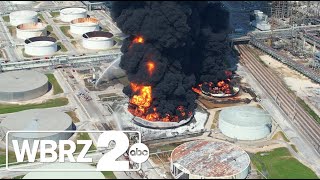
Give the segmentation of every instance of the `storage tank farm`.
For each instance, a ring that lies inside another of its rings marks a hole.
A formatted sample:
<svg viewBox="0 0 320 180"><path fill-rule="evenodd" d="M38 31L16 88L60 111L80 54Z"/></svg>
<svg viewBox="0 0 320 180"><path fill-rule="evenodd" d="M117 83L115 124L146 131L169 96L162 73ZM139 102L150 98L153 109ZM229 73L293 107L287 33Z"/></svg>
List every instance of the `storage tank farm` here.
<svg viewBox="0 0 320 180"><path fill-rule="evenodd" d="M47 24L38 22L33 22L31 23L27 23L21 24L16 27L16 34L17 38L25 40L26 39L39 36L46 36L47 34Z"/></svg>
<svg viewBox="0 0 320 180"><path fill-rule="evenodd" d="M250 170L250 157L245 151L238 147L230 143L217 141L211 141L198 140L194 141L190 141L180 145L173 150L171 154L170 163L170 169L172 174L175 179L242 179L246 178Z"/></svg>
<svg viewBox="0 0 320 180"><path fill-rule="evenodd" d="M25 42L25 53L32 56L49 56L54 54L58 49L57 41L56 39L52 37L42 36L37 36L39 37L34 37L26 39Z"/></svg>
<svg viewBox="0 0 320 180"><path fill-rule="evenodd" d="M60 139L61 140L67 140L72 136L73 132L65 132L69 130L73 130L73 125L71 117L65 113L54 109L34 109L30 110L27 110L9 114L7 114L1 122L0 125L1 128L6 131L32 131L30 132L15 132L9 133L8 138L9 142L13 140L17 140L21 145L24 140L28 140L30 144L33 144L34 140L52 140L58 143ZM43 132L41 133L37 131L52 131L50 132ZM51 132L53 131L64 131L62 132ZM12 145L12 143L9 143L9 145ZM38 132L31 132L36 131Z"/></svg>
<svg viewBox="0 0 320 180"><path fill-rule="evenodd" d="M272 119L270 115L264 110L257 107L251 106L236 106L234 107L230 107L222 110L219 115L219 128L223 134L231 138L239 140L258 140L267 137L271 133L272 127Z"/></svg>
<svg viewBox="0 0 320 180"><path fill-rule="evenodd" d="M70 22L75 19L82 18L87 18L87 10L83 8L65 8L61 10L60 11L60 20L64 22Z"/></svg>
<svg viewBox="0 0 320 180"><path fill-rule="evenodd" d="M47 76L41 73L35 71L29 70L23 70L19 71L13 71L5 72L0 74L0 101L5 102L14 102L30 100L36 98L37 98L47 93L49 88Z"/></svg>
<svg viewBox="0 0 320 180"><path fill-rule="evenodd" d="M99 31L91 31L93 32L89 32L82 35L83 39L82 40L82 44L84 48L94 50L101 50L108 49L114 46L113 34L109 32Z"/></svg>
<svg viewBox="0 0 320 180"><path fill-rule="evenodd" d="M99 23L98 19L94 18L79 18L71 21L70 26L70 32L74 34L81 35L82 35L88 32L94 31L98 31L100 30Z"/></svg>
<svg viewBox="0 0 320 180"><path fill-rule="evenodd" d="M34 23L38 22L38 13L34 11L28 10L21 10L23 11L19 11L11 12L9 16L11 26L17 26L21 24L30 23Z"/></svg>

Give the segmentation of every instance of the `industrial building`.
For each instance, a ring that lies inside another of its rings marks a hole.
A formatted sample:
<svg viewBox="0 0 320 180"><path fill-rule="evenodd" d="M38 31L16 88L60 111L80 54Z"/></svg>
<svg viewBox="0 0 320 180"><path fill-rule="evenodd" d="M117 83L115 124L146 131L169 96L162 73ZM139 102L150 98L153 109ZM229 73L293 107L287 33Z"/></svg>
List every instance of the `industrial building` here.
<svg viewBox="0 0 320 180"><path fill-rule="evenodd" d="M246 178L250 170L250 157L245 151L240 148L229 143L216 141L208 141L199 140L195 141L191 141L178 146L172 152L170 162L171 163L170 167L172 175L176 179L242 179Z"/></svg>
<svg viewBox="0 0 320 180"><path fill-rule="evenodd" d="M71 21L70 28L70 32L75 34L82 35L88 32L94 31L98 31L100 30L99 23L98 19L94 18L79 18Z"/></svg>
<svg viewBox="0 0 320 180"><path fill-rule="evenodd" d="M271 13L272 17L279 19L282 18L287 18L291 16L292 14L292 5L290 1L272 1L271 4Z"/></svg>
<svg viewBox="0 0 320 180"><path fill-rule="evenodd" d="M72 120L70 116L63 112L58 111L54 109L35 109L31 110L28 110L10 114L7 114L3 121L1 122L0 127L7 131L62 131L73 130L73 125ZM17 133L9 133L8 137L10 143L13 140L17 140L21 144L23 140L29 140L32 145L34 140L55 140L58 144L59 140L66 140L70 138L73 133L59 132L49 132L41 133L37 132L33 133L27 132L21 132Z"/></svg>
<svg viewBox="0 0 320 180"><path fill-rule="evenodd" d="M96 168L87 164L81 163L56 163L52 164L46 165L38 169L44 170L46 169L50 170L55 169L60 169L65 171L59 172L31 172L24 176L23 179L105 179L105 177L101 172L97 171L96 170L95 172ZM92 169L92 171L76 172L67 172L64 170L70 170Z"/></svg>
<svg viewBox="0 0 320 180"><path fill-rule="evenodd" d="M42 36L37 36L39 37L34 37L26 39L25 42L25 53L32 56L49 56L54 54L58 49L57 41L56 39L52 37Z"/></svg>
<svg viewBox="0 0 320 180"><path fill-rule="evenodd" d="M13 71L5 72L0 74L0 101L6 101L10 102L23 101L33 99L41 96L47 93L49 88L48 83L48 79L45 75L35 71L27 70L23 70L21 71Z"/></svg>
<svg viewBox="0 0 320 180"><path fill-rule="evenodd" d="M34 23L35 22L31 23L27 23L18 25L16 29L16 34L17 38L25 40L26 39L33 37L42 36L46 36L47 34L47 24L42 23L38 22Z"/></svg>
<svg viewBox="0 0 320 180"><path fill-rule="evenodd" d="M256 140L264 138L271 133L272 125L272 120L270 115L264 110L256 107L250 106L235 106L237 107L232 107L224 109L220 112L219 117L219 128L223 134L231 138L234 138L240 140Z"/></svg>
<svg viewBox="0 0 320 180"><path fill-rule="evenodd" d="M70 22L75 19L82 18L86 18L87 16L87 10L83 8L65 8L60 11L60 20L64 22Z"/></svg>
<svg viewBox="0 0 320 180"><path fill-rule="evenodd" d="M112 39L113 35L113 34L109 32L99 31L91 31L93 32L89 32L82 35L83 38L82 43L83 47L87 49L98 50L108 49L114 46L114 40Z"/></svg>
<svg viewBox="0 0 320 180"><path fill-rule="evenodd" d="M38 16L37 12L28 10L21 10L23 11L19 11L11 12L9 16L10 20L10 24L13 26L17 26L21 24L29 23L33 23L38 22Z"/></svg>
<svg viewBox="0 0 320 180"><path fill-rule="evenodd" d="M253 26L258 29L262 31L267 31L271 29L271 25L268 22L267 17L268 19L267 15L265 15L262 11L258 10L254 10L254 19L252 23L252 27Z"/></svg>

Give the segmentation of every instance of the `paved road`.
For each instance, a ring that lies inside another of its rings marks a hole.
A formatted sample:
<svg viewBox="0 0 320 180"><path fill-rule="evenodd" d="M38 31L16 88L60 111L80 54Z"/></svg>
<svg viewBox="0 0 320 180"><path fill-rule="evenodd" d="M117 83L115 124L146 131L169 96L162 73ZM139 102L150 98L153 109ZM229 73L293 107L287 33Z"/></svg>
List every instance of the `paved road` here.
<svg viewBox="0 0 320 180"><path fill-rule="evenodd" d="M49 12L47 11L41 13L43 16L46 22L52 26L54 32L62 43L66 48L68 50L69 54L74 55L78 54L75 48L70 41L64 34L60 29L54 22L51 17L50 19L47 14Z"/></svg>

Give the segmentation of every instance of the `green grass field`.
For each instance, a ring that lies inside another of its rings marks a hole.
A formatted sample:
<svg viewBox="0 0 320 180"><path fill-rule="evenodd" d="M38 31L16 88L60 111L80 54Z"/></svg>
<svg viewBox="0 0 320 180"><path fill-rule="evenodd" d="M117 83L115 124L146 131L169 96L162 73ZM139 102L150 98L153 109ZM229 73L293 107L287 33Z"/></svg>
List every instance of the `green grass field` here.
<svg viewBox="0 0 320 180"><path fill-rule="evenodd" d="M5 22L9 22L10 20L9 15L4 16L2 17Z"/></svg>
<svg viewBox="0 0 320 180"><path fill-rule="evenodd" d="M316 174L309 168L298 161L298 160L291 156L290 152L285 148L277 148L270 152L262 152L255 154L251 157L251 159L253 163L258 169L258 170L266 175L268 179L313 179L318 178Z"/></svg>
<svg viewBox="0 0 320 180"><path fill-rule="evenodd" d="M60 12L50 12L51 16L54 18L59 16L60 14Z"/></svg>
<svg viewBox="0 0 320 180"><path fill-rule="evenodd" d="M117 179L115 175L114 176L113 172L109 171L102 171L102 172L106 179Z"/></svg>
<svg viewBox="0 0 320 180"><path fill-rule="evenodd" d="M46 75L48 78L48 80L53 87L53 93L54 95L59 94L64 92L61 87L59 83L57 81L53 74L46 74Z"/></svg>
<svg viewBox="0 0 320 180"><path fill-rule="evenodd" d="M88 133L79 133L78 136L78 138L76 139L81 140L91 140L91 139ZM79 153L81 151L84 146L85 145L81 145L77 144L76 149L75 153L76 152ZM89 151L96 150L96 147L92 144L89 150Z"/></svg>
<svg viewBox="0 0 320 180"><path fill-rule="evenodd" d="M60 51L65 52L67 52L68 51L64 45L60 42L59 42L56 44L60 47Z"/></svg>
<svg viewBox="0 0 320 180"><path fill-rule="evenodd" d="M0 104L0 114L3 114L17 112L25 110L34 109L39 109L55 107L64 106L68 104L69 102L67 98L58 98L56 99L50 99L43 103L37 104L27 104L23 105L11 104Z"/></svg>
<svg viewBox="0 0 320 180"><path fill-rule="evenodd" d="M304 110L308 112L310 115L311 116L316 120L316 122L320 123L320 118L317 114L317 113L312 110L302 99L298 97L297 99L298 103L302 106Z"/></svg>
<svg viewBox="0 0 320 180"><path fill-rule="evenodd" d="M61 26L60 29L64 34L66 36L70 38L71 39L73 39L73 37L69 32L70 27L68 26Z"/></svg>

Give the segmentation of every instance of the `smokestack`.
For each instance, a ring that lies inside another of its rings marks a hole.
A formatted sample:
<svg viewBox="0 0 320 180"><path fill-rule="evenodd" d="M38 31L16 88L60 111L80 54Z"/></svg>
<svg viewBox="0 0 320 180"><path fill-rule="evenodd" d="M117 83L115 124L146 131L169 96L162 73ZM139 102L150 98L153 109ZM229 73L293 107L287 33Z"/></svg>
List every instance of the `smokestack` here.
<svg viewBox="0 0 320 180"><path fill-rule="evenodd" d="M196 107L195 102L197 95L191 88L203 82L212 82L216 83L221 80L226 78L225 71L227 67L226 59L229 47L227 37L229 29L229 14L222 6L220 2L209 3L204 1L196 2L154 1L148 1L128 2L121 1L117 2L112 2L111 14L113 19L124 33L130 36L124 40L121 50L123 54L121 58L120 67L126 71L129 80L131 84L122 90L130 99L129 111L135 115L151 121L179 121L186 118L191 115Z"/></svg>

